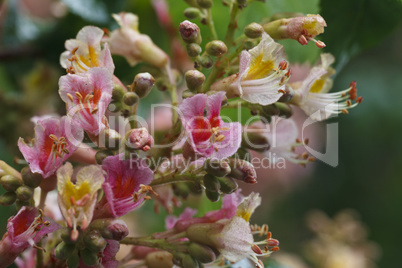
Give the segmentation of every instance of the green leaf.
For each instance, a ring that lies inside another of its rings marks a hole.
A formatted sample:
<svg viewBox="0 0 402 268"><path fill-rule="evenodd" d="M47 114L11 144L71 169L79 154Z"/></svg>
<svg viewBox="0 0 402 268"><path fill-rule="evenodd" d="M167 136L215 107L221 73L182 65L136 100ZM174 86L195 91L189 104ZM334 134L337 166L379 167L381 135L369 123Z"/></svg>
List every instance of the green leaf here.
<svg viewBox="0 0 402 268"><path fill-rule="evenodd" d="M348 61L351 57L368 48L375 46L395 28L402 19L402 1L398 0L356 0L352 1L348 0L321 0L320 6L321 8L321 13L328 25L322 37L327 46L324 50L331 53L337 58L336 67L337 70L341 69Z"/></svg>

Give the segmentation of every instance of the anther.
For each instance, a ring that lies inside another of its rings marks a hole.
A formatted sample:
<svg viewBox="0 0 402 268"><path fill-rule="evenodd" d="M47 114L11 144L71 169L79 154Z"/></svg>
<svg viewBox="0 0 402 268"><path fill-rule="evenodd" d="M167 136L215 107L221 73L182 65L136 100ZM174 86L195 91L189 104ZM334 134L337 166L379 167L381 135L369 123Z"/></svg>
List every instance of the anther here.
<svg viewBox="0 0 402 268"><path fill-rule="evenodd" d="M276 251L279 251L280 248L276 246L277 247L274 247L270 250L274 252Z"/></svg>
<svg viewBox="0 0 402 268"><path fill-rule="evenodd" d="M269 231L267 235L267 240L270 239L271 239L272 235L271 231L270 233Z"/></svg>
<svg viewBox="0 0 402 268"><path fill-rule="evenodd" d="M279 93L286 94L286 93L283 89L279 89L278 92Z"/></svg>
<svg viewBox="0 0 402 268"><path fill-rule="evenodd" d="M67 93L67 97L73 102L74 101L73 96L69 93Z"/></svg>
<svg viewBox="0 0 402 268"><path fill-rule="evenodd" d="M78 47L76 47L71 51L72 52L70 53L74 55L78 49Z"/></svg>
<svg viewBox="0 0 402 268"><path fill-rule="evenodd" d="M352 104L350 100L348 99L346 102L347 106L351 106Z"/></svg>
<svg viewBox="0 0 402 268"><path fill-rule="evenodd" d="M76 97L80 100L84 97L78 92L75 92Z"/></svg>
<svg viewBox="0 0 402 268"><path fill-rule="evenodd" d="M262 252L259 246L258 246L254 244L251 246L251 249L257 254L262 254Z"/></svg>
<svg viewBox="0 0 402 268"><path fill-rule="evenodd" d="M341 112L344 114L349 114L349 113L346 109L342 109Z"/></svg>
<svg viewBox="0 0 402 268"><path fill-rule="evenodd" d="M325 43L321 41L316 41L315 43L318 48L322 48L326 47Z"/></svg>
<svg viewBox="0 0 402 268"><path fill-rule="evenodd" d="M309 144L309 139L307 137L304 141L304 144L307 145Z"/></svg>
<svg viewBox="0 0 402 268"><path fill-rule="evenodd" d="M362 97L361 96L356 99L356 103L360 104L362 101Z"/></svg>
<svg viewBox="0 0 402 268"><path fill-rule="evenodd" d="M285 70L287 67L287 62L284 60L280 62L278 67L282 70Z"/></svg>
<svg viewBox="0 0 402 268"><path fill-rule="evenodd" d="M302 45L306 45L308 44L308 40L307 39L304 35L300 35L297 41Z"/></svg>

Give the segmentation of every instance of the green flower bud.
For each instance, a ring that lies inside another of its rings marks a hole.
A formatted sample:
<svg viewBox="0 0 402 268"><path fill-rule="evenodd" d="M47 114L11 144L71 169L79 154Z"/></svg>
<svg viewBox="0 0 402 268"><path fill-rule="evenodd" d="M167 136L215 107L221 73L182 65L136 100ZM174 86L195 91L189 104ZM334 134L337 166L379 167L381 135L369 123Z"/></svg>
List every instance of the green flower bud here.
<svg viewBox="0 0 402 268"><path fill-rule="evenodd" d="M185 73L185 78L188 89L194 92L198 91L202 86L205 80L205 75L199 71L197 70L190 70Z"/></svg>
<svg viewBox="0 0 402 268"><path fill-rule="evenodd" d="M182 197L180 198L186 199L189 195L189 188L187 184L188 183L176 183L172 185L175 196Z"/></svg>
<svg viewBox="0 0 402 268"><path fill-rule="evenodd" d="M201 46L195 43L190 43L192 44L187 44L186 49L187 50L187 54L191 57L195 57L199 55L202 51L202 50Z"/></svg>
<svg viewBox="0 0 402 268"><path fill-rule="evenodd" d="M132 91L136 93L137 94L139 98L143 98L147 96L153 87L155 83L155 79L154 78L151 74L147 73L140 73L135 76L133 84L131 85Z"/></svg>
<svg viewBox="0 0 402 268"><path fill-rule="evenodd" d="M190 243L189 247L188 245L188 250L189 254L200 262L203 263L209 263L215 261L216 257L215 253L214 252L210 247L206 246L196 243Z"/></svg>
<svg viewBox="0 0 402 268"><path fill-rule="evenodd" d="M244 131L242 135L242 141L241 146L244 148L250 149L259 152L264 152L270 149L270 144L266 136L263 135L254 131L250 130L249 132Z"/></svg>
<svg viewBox="0 0 402 268"><path fill-rule="evenodd" d="M212 67L213 65L213 60L210 56L206 55L205 55L200 58L200 63L202 67L208 69Z"/></svg>
<svg viewBox="0 0 402 268"><path fill-rule="evenodd" d="M78 250L74 250L73 254L68 258L66 263L68 268L77 268L79 264L79 259Z"/></svg>
<svg viewBox="0 0 402 268"><path fill-rule="evenodd" d="M252 38L252 39L261 37L263 32L264 32L264 28L259 24L254 22L245 27L244 32L244 33L248 38Z"/></svg>
<svg viewBox="0 0 402 268"><path fill-rule="evenodd" d="M187 254L183 256L182 261L182 267L185 268L197 268L199 267L198 262L189 255L188 256Z"/></svg>
<svg viewBox="0 0 402 268"><path fill-rule="evenodd" d="M249 162L244 160L232 158L229 158L229 163L231 167L231 172L229 176L235 179L243 181L247 183L251 183L252 184L257 182L256 177L257 179L257 175L254 166Z"/></svg>
<svg viewBox="0 0 402 268"><path fill-rule="evenodd" d="M225 43L221 41L217 40L213 40L215 41L208 42L205 47L206 52L210 55L219 57L223 55L227 52L227 47Z"/></svg>
<svg viewBox="0 0 402 268"><path fill-rule="evenodd" d="M5 206L9 206L13 204L17 199L17 194L16 196L15 192L6 192L0 196L0 205Z"/></svg>
<svg viewBox="0 0 402 268"><path fill-rule="evenodd" d="M85 250L80 251L80 255L82 260L85 264L89 266L93 266L97 264L98 262L98 260L97 253L93 252L92 251L88 249L83 249Z"/></svg>
<svg viewBox="0 0 402 268"><path fill-rule="evenodd" d="M95 253L103 251L107 244L106 240L102 237L100 231L96 230L91 230L90 232L86 233L83 239L85 244L87 248L88 249Z"/></svg>
<svg viewBox="0 0 402 268"><path fill-rule="evenodd" d="M109 107L108 105L108 110L112 112L117 112L122 111L120 110L124 107L122 107L122 103L121 102L116 100L117 101L114 101L110 102Z"/></svg>
<svg viewBox="0 0 402 268"><path fill-rule="evenodd" d="M38 173L32 173L29 167L25 167L21 170L21 174L24 184L30 187L35 188L39 186L43 179L42 175Z"/></svg>
<svg viewBox="0 0 402 268"><path fill-rule="evenodd" d="M75 244L79 239L78 237L77 240L72 240L71 237L71 230L68 228L62 228L60 232L60 236L64 243L69 244ZM82 232L78 233L81 234L81 233Z"/></svg>
<svg viewBox="0 0 402 268"><path fill-rule="evenodd" d="M248 0L237 0L237 6L238 4L239 8L243 8L246 7L247 1Z"/></svg>
<svg viewBox="0 0 402 268"><path fill-rule="evenodd" d="M280 112L278 108L275 104L269 104L271 105L262 106L262 115L266 117L277 116L278 116Z"/></svg>
<svg viewBox="0 0 402 268"><path fill-rule="evenodd" d="M235 180L229 177L223 177L219 178L219 177L217 178L220 184L220 190L221 192L226 194L230 194L234 192L238 189L238 185L235 181Z"/></svg>
<svg viewBox="0 0 402 268"><path fill-rule="evenodd" d="M27 186L23 185L24 186L21 186L16 190L17 198L22 201L28 201L32 198L34 191L33 193L33 189Z"/></svg>
<svg viewBox="0 0 402 268"><path fill-rule="evenodd" d="M203 189L201 185L202 184L200 184L196 182L191 182L187 183L188 188L190 192L196 195L198 195L202 193Z"/></svg>
<svg viewBox="0 0 402 268"><path fill-rule="evenodd" d="M89 230L96 230L100 232L103 238L108 239L119 241L121 240L128 235L128 229L124 221L120 219L116 219L109 218L105 219L99 219L92 222L89 227Z"/></svg>
<svg viewBox="0 0 402 268"><path fill-rule="evenodd" d="M240 147L236 153L236 158L242 159L243 160L247 160L251 159L251 155L248 150L242 147Z"/></svg>
<svg viewBox="0 0 402 268"><path fill-rule="evenodd" d="M209 174L219 177L223 177L230 173L230 167L227 162L223 161L225 160L220 160L216 158L208 158L204 163L204 170Z"/></svg>
<svg viewBox="0 0 402 268"><path fill-rule="evenodd" d="M187 44L194 43L200 44L202 40L200 31L199 27L195 24L187 20L186 20L179 24L179 32L184 42L189 43Z"/></svg>
<svg viewBox="0 0 402 268"><path fill-rule="evenodd" d="M157 79L155 84L158 89L158 90L162 91L166 91L168 89L168 85L166 81L163 79Z"/></svg>
<svg viewBox="0 0 402 268"><path fill-rule="evenodd" d="M122 139L120 134L115 130L110 128L106 128L102 130L99 136L99 146L114 150L119 148Z"/></svg>
<svg viewBox="0 0 402 268"><path fill-rule="evenodd" d="M219 201L220 197L220 195L218 191L210 191L208 188L207 190L206 188L205 193L207 197L211 202L215 202Z"/></svg>
<svg viewBox="0 0 402 268"><path fill-rule="evenodd" d="M184 9L184 16L189 19L194 19L200 17L201 13L199 9L197 8L191 7Z"/></svg>
<svg viewBox="0 0 402 268"><path fill-rule="evenodd" d="M285 103L289 102L293 97L294 95L295 94L293 88L289 86L285 86L285 94L283 94L279 100L278 101L278 102Z"/></svg>
<svg viewBox="0 0 402 268"><path fill-rule="evenodd" d="M5 175L0 178L0 183L3 188L7 191L12 192L16 191L17 189L18 188L23 185L23 184L22 180L11 175Z"/></svg>
<svg viewBox="0 0 402 268"><path fill-rule="evenodd" d="M212 7L213 5L213 1L211 0L197 0L197 2L200 7L208 9Z"/></svg>
<svg viewBox="0 0 402 268"><path fill-rule="evenodd" d="M215 176L208 174L206 174L203 178L204 185L206 188L208 190L212 192L218 192L220 187L220 186L219 182Z"/></svg>
<svg viewBox="0 0 402 268"><path fill-rule="evenodd" d="M121 101L123 97L123 95L127 92L123 87L119 85L115 85L112 92L112 99L117 101Z"/></svg>
<svg viewBox="0 0 402 268"><path fill-rule="evenodd" d="M109 156L111 155L109 151L107 150L101 150L103 151L98 151L95 155L95 159L97 164L101 165L104 159Z"/></svg>
<svg viewBox="0 0 402 268"><path fill-rule="evenodd" d="M131 106L132 106L138 103L139 99L139 97L136 93L132 92L129 92L125 93L123 97L123 101L126 105Z"/></svg>
<svg viewBox="0 0 402 268"><path fill-rule="evenodd" d="M283 103L278 102L274 104L278 109L279 111L279 116L284 118L288 118L292 116L293 112L293 111L290 105Z"/></svg>
<svg viewBox="0 0 402 268"><path fill-rule="evenodd" d="M254 40L248 40L244 42L244 49L249 50L255 47L258 43Z"/></svg>
<svg viewBox="0 0 402 268"><path fill-rule="evenodd" d="M65 260L70 257L73 253L75 248L75 245L73 244L68 244L63 241L56 246L55 253L56 258L61 260Z"/></svg>
<svg viewBox="0 0 402 268"><path fill-rule="evenodd" d="M182 98L184 99L194 96L195 94L189 90L184 90L182 93Z"/></svg>
<svg viewBox="0 0 402 268"><path fill-rule="evenodd" d="M152 252L148 254L145 258L145 262L147 267L150 268L169 268L173 267L173 256L171 253L164 251L159 251L155 252Z"/></svg>

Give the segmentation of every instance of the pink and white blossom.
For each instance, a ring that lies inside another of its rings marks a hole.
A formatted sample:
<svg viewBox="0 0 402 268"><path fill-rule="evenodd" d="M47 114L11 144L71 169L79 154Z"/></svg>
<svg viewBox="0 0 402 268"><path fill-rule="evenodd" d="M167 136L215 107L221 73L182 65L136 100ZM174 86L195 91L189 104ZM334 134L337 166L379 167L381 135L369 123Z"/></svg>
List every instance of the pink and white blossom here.
<svg viewBox="0 0 402 268"><path fill-rule="evenodd" d="M202 157L215 157L220 159L228 157L234 154L240 146L241 140L241 124L237 122L231 123L224 123L219 114L220 114L221 104L225 96L225 92L219 92L209 96L205 94L198 94L183 101L179 108L182 122L187 134L188 142L195 153Z"/></svg>
<svg viewBox="0 0 402 268"><path fill-rule="evenodd" d="M63 101L67 104L68 114L70 116L87 132L93 135L98 135L100 131L106 127L104 115L111 100L113 87L112 74L105 68L93 67L88 72L81 74L68 74L61 77L59 81L59 93Z"/></svg>
<svg viewBox="0 0 402 268"><path fill-rule="evenodd" d="M61 166L66 159L73 154L83 139L83 133L82 128L69 118L65 116L61 118L48 118L38 121L35 127L35 138L29 144L25 143L24 139L19 138L18 142L18 146L26 161L27 161L32 172L41 174L45 178L47 178L55 173L57 169Z"/></svg>
<svg viewBox="0 0 402 268"><path fill-rule="evenodd" d="M107 176L103 188L105 195L103 199L98 203L96 211L96 218L119 217L124 215L134 210L143 203L144 198L144 194L139 194L135 200L133 194L140 192L141 185L148 185L153 179L153 171L148 167L143 159L138 159L122 160L122 155L108 156L102 163L103 170L107 173Z"/></svg>
<svg viewBox="0 0 402 268"><path fill-rule="evenodd" d="M239 73L228 77L215 83L211 86L211 90L218 91L223 90L227 92L228 98L239 97L248 102L264 105L268 105L277 102L285 91L285 85L290 76L290 72L289 65L286 60L283 46L277 43L267 34L263 33L262 38L259 44L251 50L242 52L240 58Z"/></svg>
<svg viewBox="0 0 402 268"><path fill-rule="evenodd" d="M68 50L61 54L60 61L61 66L66 69L68 73L77 74L86 72L92 68L97 67L105 67L112 75L114 71L114 64L107 43L103 44L103 49L101 43L104 33L103 29L93 26L86 26L79 31L75 39L70 39L65 42L65 48Z"/></svg>
<svg viewBox="0 0 402 268"><path fill-rule="evenodd" d="M51 219L43 216L42 212L39 212L36 208L22 207L19 211L16 216L9 218L7 226L7 231L0 242L0 267L6 267L12 264L17 257L24 251L40 241L44 236L57 230L61 227Z"/></svg>

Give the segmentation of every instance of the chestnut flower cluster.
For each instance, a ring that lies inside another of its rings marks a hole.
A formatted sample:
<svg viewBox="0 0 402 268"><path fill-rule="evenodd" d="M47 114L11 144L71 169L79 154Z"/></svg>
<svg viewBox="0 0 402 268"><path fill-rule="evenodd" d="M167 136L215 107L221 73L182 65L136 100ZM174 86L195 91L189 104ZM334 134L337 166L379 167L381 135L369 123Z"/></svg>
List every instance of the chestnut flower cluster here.
<svg viewBox="0 0 402 268"><path fill-rule="evenodd" d="M190 6L184 12L188 18L208 25L210 32L205 45L198 25L186 20L177 28L188 56L185 60L193 62L194 69L178 71L171 68L174 61L145 34L139 32L138 17L131 13L112 14L120 27L112 31L105 31L95 26L84 26L75 38L65 41L65 50L60 57L60 63L67 73L59 78L59 94L66 106L66 114L62 116L41 116L35 123L35 138L30 140L18 139L18 146L27 164L19 171L0 160L0 183L7 192L0 197L0 204L9 206L15 203L19 213L9 219L6 232L0 242L0 267L6 267L15 261L21 267L31 267L33 262L39 267L169 267L176 265L183 267L224 266L247 258L257 267L265 267L259 257L268 256L279 249L279 241L273 238L266 224L260 226L250 223L251 216L262 200L258 192L245 196L240 195L239 183L257 183L256 169L246 158L251 150L263 155L271 152L296 164L304 165L315 160L306 153L298 154L294 149L308 142L298 140L298 130L292 118L292 106L298 106L314 120L323 120L340 113L346 114L363 100L357 94L355 81L344 91L331 93L334 57L329 54L321 54L321 58L304 80L288 83L292 73L283 46L275 41L281 39L293 39L304 45L313 40L320 49L326 44L313 38L323 32L326 24L320 14L283 18L263 24L252 23L244 28L244 33L235 39L238 18L247 1L224 1L230 12L230 19L225 39L219 40L215 30L211 11L214 3L210 0L187 1ZM179 217L170 215L166 219L166 231L143 237L128 237L128 227L121 217L135 210L151 199L170 213L190 195L204 194L212 203L222 199L222 208L195 218L196 210L187 207ZM137 119L137 107L155 86L170 94L171 104L164 123L166 127L156 126L153 133ZM142 62L153 67L154 73L137 73L129 86L116 77L112 55L123 56L132 66ZM238 122L228 122L220 113L226 108L245 108L259 118L259 122L245 126ZM132 245L132 251L119 261L115 258L121 244ZM159 17L168 14L162 1L155 1ZM57 204L47 202L52 194L57 195ZM40 190L40 198L34 198L34 189Z"/></svg>

